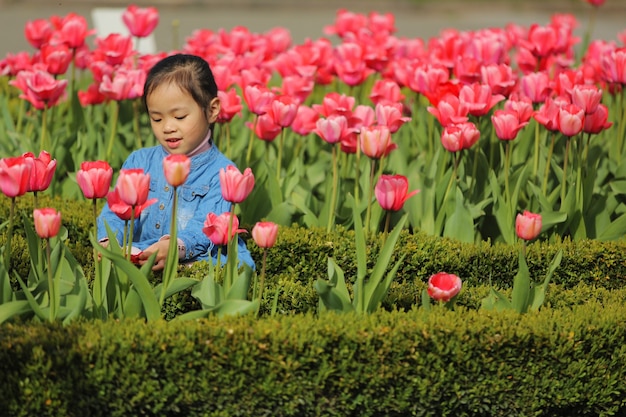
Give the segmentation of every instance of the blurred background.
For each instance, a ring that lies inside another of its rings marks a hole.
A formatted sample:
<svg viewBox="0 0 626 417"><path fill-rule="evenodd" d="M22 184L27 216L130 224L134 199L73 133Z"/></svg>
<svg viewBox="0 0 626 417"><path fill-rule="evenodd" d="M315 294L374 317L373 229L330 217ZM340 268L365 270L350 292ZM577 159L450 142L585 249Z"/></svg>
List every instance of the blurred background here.
<svg viewBox="0 0 626 417"><path fill-rule="evenodd" d="M490 27L503 27L510 23L527 26L533 23L546 24L555 13L571 13L579 19L578 36L582 36L588 25L590 15L593 8L584 0L491 0L346 0L340 1L322 0L160 0L132 2L142 7L153 6L159 8L160 22L151 40L143 48L153 47L160 51L176 50L193 31L198 29L229 30L236 26L246 26L250 31L262 33L274 27L284 27L290 31L294 43L299 43L308 38L314 39L324 36L323 27L333 23L338 9L343 8L351 11L365 13L372 11L394 13L398 37L420 37L426 40L431 37L438 36L443 29L472 30ZM86 17L92 28L97 28L99 35L105 35L123 26L117 16L130 2L97 0L0 0L0 25L2 32L0 39L0 59L7 54L22 51L32 51L23 34L25 23L30 20L75 12ZM626 29L626 0L606 0L605 4L598 8L592 38L616 41L618 33Z"/></svg>

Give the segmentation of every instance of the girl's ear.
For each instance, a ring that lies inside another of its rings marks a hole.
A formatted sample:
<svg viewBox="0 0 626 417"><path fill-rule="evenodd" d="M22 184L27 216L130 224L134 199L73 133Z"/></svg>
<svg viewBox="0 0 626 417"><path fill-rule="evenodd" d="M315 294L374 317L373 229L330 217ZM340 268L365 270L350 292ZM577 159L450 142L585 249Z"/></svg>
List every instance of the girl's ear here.
<svg viewBox="0 0 626 417"><path fill-rule="evenodd" d="M210 124L215 123L217 119L221 109L221 105L220 101L218 97L214 97L210 102L206 112L207 119Z"/></svg>

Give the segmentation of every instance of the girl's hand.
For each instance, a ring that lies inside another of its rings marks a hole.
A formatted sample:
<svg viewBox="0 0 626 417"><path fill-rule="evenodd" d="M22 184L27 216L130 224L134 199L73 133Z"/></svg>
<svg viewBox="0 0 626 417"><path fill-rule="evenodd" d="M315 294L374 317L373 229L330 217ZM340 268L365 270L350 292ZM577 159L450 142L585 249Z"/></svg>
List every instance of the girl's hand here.
<svg viewBox="0 0 626 417"><path fill-rule="evenodd" d="M153 271L158 271L164 269L165 264L169 247L169 239L163 239L147 247L142 253L138 255L138 261L140 265L145 264L150 256L155 252L157 252L154 264L152 268Z"/></svg>

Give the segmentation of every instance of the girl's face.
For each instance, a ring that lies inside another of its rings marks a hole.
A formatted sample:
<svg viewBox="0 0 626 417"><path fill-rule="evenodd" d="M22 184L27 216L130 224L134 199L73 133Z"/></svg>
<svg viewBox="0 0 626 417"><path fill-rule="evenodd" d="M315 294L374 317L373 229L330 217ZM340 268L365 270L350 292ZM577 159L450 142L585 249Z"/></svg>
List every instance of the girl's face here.
<svg viewBox="0 0 626 417"><path fill-rule="evenodd" d="M176 84L168 83L155 88L146 101L152 129L159 143L171 154L188 154L199 146L207 136L210 124L215 122L220 110L220 104L219 99L215 98L211 101L209 108L205 111L195 102L190 94L179 88Z"/></svg>

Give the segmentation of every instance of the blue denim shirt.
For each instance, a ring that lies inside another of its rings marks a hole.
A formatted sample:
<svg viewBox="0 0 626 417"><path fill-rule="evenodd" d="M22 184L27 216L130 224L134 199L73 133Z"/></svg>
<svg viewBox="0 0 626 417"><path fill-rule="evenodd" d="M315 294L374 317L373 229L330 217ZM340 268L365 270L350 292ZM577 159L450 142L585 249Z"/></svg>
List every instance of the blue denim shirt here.
<svg viewBox="0 0 626 417"><path fill-rule="evenodd" d="M217 262L218 249L202 231L208 213L220 214L231 210L231 204L223 199L219 179L219 170L233 164L214 145L207 150L191 157L191 168L187 181L178 188L177 225L177 236L185 245L185 257L181 262L213 259L213 263ZM147 207L141 212L139 219L135 219L133 235L133 246L143 250L156 242L165 235L169 235L173 200L173 187L168 184L164 176L163 159L169 154L160 146L145 148L132 152L123 164L122 169L142 168L150 177L150 189L148 199L156 198L157 202ZM118 242L121 242L125 223L105 205L98 219L98 240L107 237L104 221L116 233ZM243 262L255 269L254 261L243 240L239 237L238 252L239 263ZM225 247L221 256L222 263L226 261Z"/></svg>

